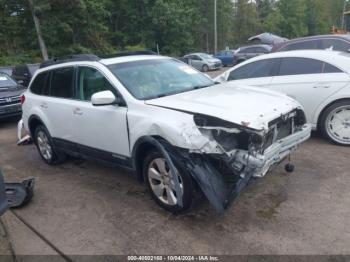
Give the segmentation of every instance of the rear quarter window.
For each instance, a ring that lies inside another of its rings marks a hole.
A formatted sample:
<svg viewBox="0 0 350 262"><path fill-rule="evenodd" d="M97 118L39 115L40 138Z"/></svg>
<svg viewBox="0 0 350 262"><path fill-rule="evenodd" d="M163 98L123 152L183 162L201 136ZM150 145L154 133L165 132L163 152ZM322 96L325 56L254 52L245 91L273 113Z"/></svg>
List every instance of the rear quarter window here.
<svg viewBox="0 0 350 262"><path fill-rule="evenodd" d="M326 73L342 73L343 71L336 67L330 64L326 63L325 63L323 72Z"/></svg>
<svg viewBox="0 0 350 262"><path fill-rule="evenodd" d="M39 74L38 74L33 81L30 87L31 92L38 95L46 95L48 94L48 90L47 83L49 73L47 72L43 72Z"/></svg>

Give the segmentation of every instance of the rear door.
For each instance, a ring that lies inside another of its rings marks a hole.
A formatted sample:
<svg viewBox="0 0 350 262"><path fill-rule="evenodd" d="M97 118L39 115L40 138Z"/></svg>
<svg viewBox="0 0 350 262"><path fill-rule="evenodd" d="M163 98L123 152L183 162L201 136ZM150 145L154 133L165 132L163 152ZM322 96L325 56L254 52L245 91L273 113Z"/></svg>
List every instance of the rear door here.
<svg viewBox="0 0 350 262"><path fill-rule="evenodd" d="M77 75L76 101L72 112L74 127L74 136L73 141L77 143L80 151L85 154L104 159L104 160L116 162L123 162L130 156L129 147L127 121L127 106L115 105L94 106L91 102L91 96L95 93L108 90L114 93L116 97L120 95L108 79L97 69L92 67L82 66L78 68Z"/></svg>
<svg viewBox="0 0 350 262"><path fill-rule="evenodd" d="M268 87L272 80L272 76L274 75L280 59L265 59L243 65L231 71L227 77L227 81L234 81L236 84L249 85L260 87Z"/></svg>
<svg viewBox="0 0 350 262"><path fill-rule="evenodd" d="M277 76L274 76L270 84L270 89L284 93L300 102L304 107L309 122L313 117L314 113L320 103L346 85L350 80L348 75L332 65L315 59L290 57L286 58L282 58Z"/></svg>
<svg viewBox="0 0 350 262"><path fill-rule="evenodd" d="M72 142L73 138L73 132L72 128L73 120L73 110L75 106L74 79L74 67L64 67L52 70L47 80L49 87L48 95L44 97L42 96L38 99L38 103L46 118L45 124L46 124L51 136L57 141L54 142Z"/></svg>

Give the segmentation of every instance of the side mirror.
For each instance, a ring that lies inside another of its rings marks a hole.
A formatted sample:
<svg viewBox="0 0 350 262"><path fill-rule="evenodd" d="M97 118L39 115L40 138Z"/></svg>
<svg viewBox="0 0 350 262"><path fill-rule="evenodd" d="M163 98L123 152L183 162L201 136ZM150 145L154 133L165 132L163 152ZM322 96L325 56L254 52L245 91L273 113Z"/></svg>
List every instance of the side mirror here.
<svg viewBox="0 0 350 262"><path fill-rule="evenodd" d="M117 100L115 96L111 91L107 90L108 91L104 91L98 92L92 95L91 100L92 104L95 106L99 106L108 105L117 104Z"/></svg>

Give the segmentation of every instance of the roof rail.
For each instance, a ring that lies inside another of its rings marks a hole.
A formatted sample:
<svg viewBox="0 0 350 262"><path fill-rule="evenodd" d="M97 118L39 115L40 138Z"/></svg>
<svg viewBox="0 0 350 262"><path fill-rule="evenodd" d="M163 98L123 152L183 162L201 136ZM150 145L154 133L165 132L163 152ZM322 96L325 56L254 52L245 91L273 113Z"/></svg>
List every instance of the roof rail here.
<svg viewBox="0 0 350 262"><path fill-rule="evenodd" d="M74 55L70 55L60 58L51 59L43 62L44 63L41 63L39 68L42 68L47 67L53 65L70 62L79 61L98 61L101 59L97 56L92 54L76 54Z"/></svg>
<svg viewBox="0 0 350 262"><path fill-rule="evenodd" d="M60 58L56 58L45 61L41 63L39 68L44 68L53 65L77 61L97 61L101 60L101 58L108 58L119 57L137 55L158 55L158 54L150 50L145 50L143 51L122 52L120 53L110 55L106 55L99 57L95 55L91 54L78 54L70 55Z"/></svg>

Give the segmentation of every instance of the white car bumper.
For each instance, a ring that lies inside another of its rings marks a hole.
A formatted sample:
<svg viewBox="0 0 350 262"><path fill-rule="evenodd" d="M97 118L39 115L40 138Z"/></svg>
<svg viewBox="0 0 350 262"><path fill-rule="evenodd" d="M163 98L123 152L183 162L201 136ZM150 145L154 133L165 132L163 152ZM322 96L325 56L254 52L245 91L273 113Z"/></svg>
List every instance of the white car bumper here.
<svg viewBox="0 0 350 262"><path fill-rule="evenodd" d="M248 162L250 167L254 169L254 177L263 177L270 169L273 165L278 163L285 159L298 145L305 141L310 137L312 128L312 124L305 124L301 130L291 135L277 141L267 148L263 154L251 155L246 152L241 152L237 159L241 159L239 160L246 163Z"/></svg>

